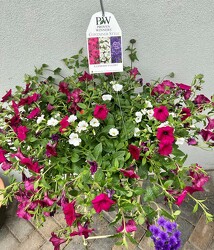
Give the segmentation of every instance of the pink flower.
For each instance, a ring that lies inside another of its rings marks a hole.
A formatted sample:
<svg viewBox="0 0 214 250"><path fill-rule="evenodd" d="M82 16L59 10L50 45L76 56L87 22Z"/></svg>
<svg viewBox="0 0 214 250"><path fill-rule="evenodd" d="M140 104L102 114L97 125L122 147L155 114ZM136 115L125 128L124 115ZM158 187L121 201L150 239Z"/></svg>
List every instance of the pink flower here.
<svg viewBox="0 0 214 250"><path fill-rule="evenodd" d="M70 235L71 237L74 236L78 235L80 236L84 236L84 238L88 238L89 237L89 233L91 233L95 230L93 229L88 229L88 223L86 222L83 227L79 222L77 223L78 229L78 233L77 231L73 231Z"/></svg>
<svg viewBox="0 0 214 250"><path fill-rule="evenodd" d="M141 177L139 176L131 169L130 170L120 169L120 173L121 171L125 177L133 178L137 178L136 179Z"/></svg>
<svg viewBox="0 0 214 250"><path fill-rule="evenodd" d="M130 144L128 148L130 153L131 154L133 159L138 160L139 160L140 156L140 148L137 147L137 146Z"/></svg>
<svg viewBox="0 0 214 250"><path fill-rule="evenodd" d="M41 96L40 94L34 93L34 94L25 98L21 98L21 100L20 100L18 105L21 106L28 104L29 105L37 101Z"/></svg>
<svg viewBox="0 0 214 250"><path fill-rule="evenodd" d="M24 141L25 140L27 135L26 135L28 131L27 127L25 126L19 126L16 131L18 139L21 141Z"/></svg>
<svg viewBox="0 0 214 250"><path fill-rule="evenodd" d="M204 191L203 187L205 183L206 184L209 180L209 176L205 175L204 173L200 172L201 167L197 165L195 168L196 169L190 170L190 175L192 179L193 188L194 187L195 187L199 189L201 190L199 191Z"/></svg>
<svg viewBox="0 0 214 250"><path fill-rule="evenodd" d="M93 80L93 76L89 74L85 71L83 75L80 77L79 76L79 81L82 82L89 81ZM97 56L96 54L95 56Z"/></svg>
<svg viewBox="0 0 214 250"><path fill-rule="evenodd" d="M22 93L22 94L26 94L32 90L30 87L30 83L27 83L25 89Z"/></svg>
<svg viewBox="0 0 214 250"><path fill-rule="evenodd" d="M11 162L7 161L6 161L2 163L1 166L2 170L5 171L9 170L12 166Z"/></svg>
<svg viewBox="0 0 214 250"><path fill-rule="evenodd" d="M77 217L76 218L75 206L74 208L75 204L75 201L73 201L69 203L63 203L62 206L65 217L66 222L68 226L72 226L73 222L75 221Z"/></svg>
<svg viewBox="0 0 214 250"><path fill-rule="evenodd" d="M180 195L176 197L176 201L175 204L179 206L181 205L187 194L188 193L187 190L184 189Z"/></svg>
<svg viewBox="0 0 214 250"><path fill-rule="evenodd" d="M181 114L181 120L183 121L189 117L191 116L191 112L189 108L182 108L182 110L180 114Z"/></svg>
<svg viewBox="0 0 214 250"><path fill-rule="evenodd" d="M154 110L154 115L153 115L157 120L161 122L165 122L167 119L169 115L169 114L168 110L166 106L161 106L159 107L155 107Z"/></svg>
<svg viewBox="0 0 214 250"><path fill-rule="evenodd" d="M34 109L33 109L27 117L29 119L33 119L39 115L41 111L38 107Z"/></svg>
<svg viewBox="0 0 214 250"><path fill-rule="evenodd" d="M19 124L21 120L20 121L20 116L18 115L14 115L10 120L9 125L10 123L10 125L14 130L16 132L17 127Z"/></svg>
<svg viewBox="0 0 214 250"><path fill-rule="evenodd" d="M28 169L36 173L40 173L40 172L43 167L41 166L39 166L38 162L33 162L32 159L28 158L25 158L19 162L21 162L21 164L25 165Z"/></svg>
<svg viewBox="0 0 214 250"><path fill-rule="evenodd" d="M211 102L210 101L207 97L202 94L198 95L197 95L194 100L193 102L197 105L200 106L203 104Z"/></svg>
<svg viewBox="0 0 214 250"><path fill-rule="evenodd" d="M205 141L214 140L214 133L208 130L202 129L199 134L201 135L204 140Z"/></svg>
<svg viewBox="0 0 214 250"><path fill-rule="evenodd" d="M99 213L103 210L108 211L113 204L115 204L115 202L108 197L105 193L101 193L101 194L95 197L96 198L92 200L93 207L97 213Z"/></svg>
<svg viewBox="0 0 214 250"><path fill-rule="evenodd" d="M51 112L51 111L56 107L52 106L49 102L47 106L47 111Z"/></svg>
<svg viewBox="0 0 214 250"><path fill-rule="evenodd" d="M60 82L59 85L59 90L62 94L63 93L67 95L69 92L69 87L68 89L69 84L65 82Z"/></svg>
<svg viewBox="0 0 214 250"><path fill-rule="evenodd" d="M16 116L19 116L19 112L18 105L13 99L12 102L12 107Z"/></svg>
<svg viewBox="0 0 214 250"><path fill-rule="evenodd" d="M129 221L125 223L125 228L126 232L133 232L137 230L136 224L134 220L132 218L131 220L127 220ZM124 222L122 222L122 226L118 227L116 230L118 233L121 232L125 231L124 230Z"/></svg>
<svg viewBox="0 0 214 250"><path fill-rule="evenodd" d="M140 73L139 72L137 68L135 66L134 68L130 70L130 76L134 76L132 77L136 78L136 75Z"/></svg>
<svg viewBox="0 0 214 250"><path fill-rule="evenodd" d="M8 100L12 95L12 90L10 89L2 98L1 102L4 102Z"/></svg>
<svg viewBox="0 0 214 250"><path fill-rule="evenodd" d="M187 142L189 146L190 145L197 145L198 143L195 138L189 138Z"/></svg>
<svg viewBox="0 0 214 250"><path fill-rule="evenodd" d="M167 156L172 153L173 147L172 149L172 144L170 143L168 144L160 142L159 144L159 148L158 151L160 155Z"/></svg>
<svg viewBox="0 0 214 250"><path fill-rule="evenodd" d="M214 117L213 119L209 117L207 117L208 121L208 125L204 128L207 130L209 130L214 129Z"/></svg>
<svg viewBox="0 0 214 250"><path fill-rule="evenodd" d="M96 105L94 109L94 114L93 112L94 117L101 120L105 120L107 118L109 110L107 109L106 105Z"/></svg>
<svg viewBox="0 0 214 250"><path fill-rule="evenodd" d="M165 127L161 127L157 129L157 139L163 144L172 144L174 141L174 136L173 131L174 133L174 128L170 127L171 126L167 126Z"/></svg>
<svg viewBox="0 0 214 250"><path fill-rule="evenodd" d="M155 95L162 94L169 94L171 93L171 89L175 88L175 87L174 83L168 80L166 80L164 81L153 88L151 94L153 95L157 94Z"/></svg>
<svg viewBox="0 0 214 250"><path fill-rule="evenodd" d="M181 89L179 90L182 90L185 100L189 99L191 95L191 86L184 84L180 83L182 84L177 84L179 83L175 84Z"/></svg>
<svg viewBox="0 0 214 250"><path fill-rule="evenodd" d="M43 202L45 206L52 206L53 205L55 201L48 196L47 192L45 192L44 197L45 198L41 201Z"/></svg>
<svg viewBox="0 0 214 250"><path fill-rule="evenodd" d="M7 160L5 156L6 152L7 153L4 149L0 148L0 163L5 162Z"/></svg>
<svg viewBox="0 0 214 250"><path fill-rule="evenodd" d="M26 220L30 220L33 215L34 214L30 214L27 210L26 208L29 204L29 201L25 200L27 201L21 201L23 202L19 203L17 210L17 212L16 213L19 218L22 218Z"/></svg>
<svg viewBox="0 0 214 250"><path fill-rule="evenodd" d="M46 156L48 157L55 156L56 157L57 156L57 152L56 149L57 143L53 144L52 145L49 141L48 144L46 146Z"/></svg>
<svg viewBox="0 0 214 250"><path fill-rule="evenodd" d="M67 101L68 103L72 101L72 102L76 104L83 101L83 99L81 95L82 91L82 90L78 88L76 89L75 89L70 93L67 95L68 99Z"/></svg>
<svg viewBox="0 0 214 250"><path fill-rule="evenodd" d="M68 116L65 116L60 122L60 126L59 130L62 134L63 133L67 130L66 129L70 124L68 121Z"/></svg>
<svg viewBox="0 0 214 250"><path fill-rule="evenodd" d="M59 238L56 234L52 232L51 235L52 235L49 241L53 244L54 248L54 250L60 250L60 245L66 242L66 239Z"/></svg>
<svg viewBox="0 0 214 250"><path fill-rule="evenodd" d="M110 72L106 72L105 75L107 77L112 75L114 73Z"/></svg>

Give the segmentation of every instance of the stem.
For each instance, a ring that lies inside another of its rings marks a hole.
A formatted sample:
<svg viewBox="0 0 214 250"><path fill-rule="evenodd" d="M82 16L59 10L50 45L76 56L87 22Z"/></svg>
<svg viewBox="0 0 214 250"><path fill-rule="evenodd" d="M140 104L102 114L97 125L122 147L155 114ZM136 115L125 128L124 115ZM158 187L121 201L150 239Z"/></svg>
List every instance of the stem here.
<svg viewBox="0 0 214 250"><path fill-rule="evenodd" d="M114 236L112 235L103 235L99 236L92 236L87 238L87 240L97 239L108 238Z"/></svg>

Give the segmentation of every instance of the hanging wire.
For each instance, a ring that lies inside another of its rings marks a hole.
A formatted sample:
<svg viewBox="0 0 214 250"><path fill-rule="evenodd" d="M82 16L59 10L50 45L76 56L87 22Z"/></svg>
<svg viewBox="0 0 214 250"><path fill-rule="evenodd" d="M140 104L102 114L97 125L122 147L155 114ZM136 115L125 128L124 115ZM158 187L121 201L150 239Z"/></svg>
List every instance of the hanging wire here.
<svg viewBox="0 0 214 250"><path fill-rule="evenodd" d="M105 14L103 2L104 1L100 0L100 3L102 12L102 16L105 16Z"/></svg>

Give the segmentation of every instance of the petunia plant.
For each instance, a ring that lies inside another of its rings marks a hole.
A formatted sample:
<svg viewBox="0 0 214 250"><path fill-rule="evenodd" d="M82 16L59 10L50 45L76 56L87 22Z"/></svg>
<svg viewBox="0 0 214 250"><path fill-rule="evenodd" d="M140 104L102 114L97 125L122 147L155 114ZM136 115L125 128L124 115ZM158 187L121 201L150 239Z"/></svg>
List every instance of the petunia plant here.
<svg viewBox="0 0 214 250"><path fill-rule="evenodd" d="M116 211L114 219L111 224L115 229L115 236L119 239L118 244L127 245L127 238L135 243L134 234L138 226L146 223L148 230L147 235L152 237L156 249L180 249L180 234L175 221L181 212L179 207L188 197L195 202L194 213L200 206L209 222L213 219L203 201L196 198L193 193L204 191L204 186L210 178L202 167L195 163L189 165L185 163L188 155L180 146L185 143L192 147L206 147L211 150L214 144L214 98L201 94L203 75L196 75L191 84L175 83L169 80L173 73L160 80L144 83L137 68L132 66L137 59L134 38L127 50L131 61L131 67L124 67L123 73L90 74L86 72L87 62L81 49L78 54L63 60L70 73L67 77L60 68L52 70L44 63L41 68L35 68L35 76L25 75L26 87L17 86L15 92L10 90L2 97L0 107L0 166L6 175L11 176L11 171L18 171L23 178L20 182L12 177L10 185L3 191L4 195L3 204L7 205L14 197L18 202L17 216L29 220L36 220L38 227L45 223L46 217L55 215L59 209L63 212L67 226L57 232L53 232L50 239L55 249L59 249L60 245L69 242L73 237L82 236L85 244L93 236L96 229L92 225L94 215L98 213L102 216L111 211ZM166 203L166 209L159 205L160 200Z"/></svg>

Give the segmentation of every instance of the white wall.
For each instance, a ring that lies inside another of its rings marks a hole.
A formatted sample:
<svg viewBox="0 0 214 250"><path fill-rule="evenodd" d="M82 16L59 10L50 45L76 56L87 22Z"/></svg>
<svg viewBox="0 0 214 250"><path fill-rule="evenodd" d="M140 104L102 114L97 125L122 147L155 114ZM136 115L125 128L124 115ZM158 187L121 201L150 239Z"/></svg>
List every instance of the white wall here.
<svg viewBox="0 0 214 250"><path fill-rule="evenodd" d="M205 87L207 96L211 96L214 90L214 0L208 0L201 1L196 0L103 0L106 11L112 12L117 19L123 32L124 46L126 46L131 38L137 39L138 54L141 60L138 66L145 81L158 78L174 71L176 75L175 81L189 84L195 74L204 73L206 82ZM25 73L32 73L33 65L40 66L43 62L55 67L60 66L60 59L71 56L82 47L86 48L85 34L91 15L101 10L99 0L0 0L0 97L4 94L6 90L21 83ZM214 168L213 159L213 152L204 154L204 151L198 151L192 150L190 160L194 162L198 160L205 168Z"/></svg>

